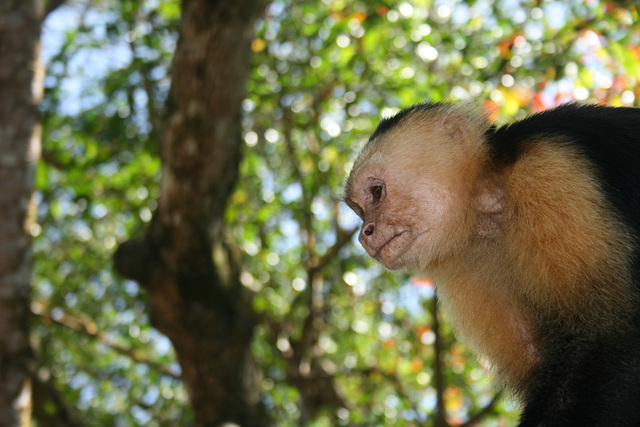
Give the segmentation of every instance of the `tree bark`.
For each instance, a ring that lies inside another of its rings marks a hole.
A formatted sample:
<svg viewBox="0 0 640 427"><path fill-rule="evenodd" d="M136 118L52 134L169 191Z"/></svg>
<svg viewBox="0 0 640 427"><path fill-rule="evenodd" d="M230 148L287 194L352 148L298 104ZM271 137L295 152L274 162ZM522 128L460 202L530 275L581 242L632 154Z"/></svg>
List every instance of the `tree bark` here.
<svg viewBox="0 0 640 427"><path fill-rule="evenodd" d="M32 384L33 406L33 418L36 419L39 427L82 427L85 426L81 423L73 409L69 407L63 396L54 385L49 371L41 369L38 373L34 373L31 377Z"/></svg>
<svg viewBox="0 0 640 427"><path fill-rule="evenodd" d="M32 259L29 229L34 219L35 205L32 198L34 186L35 166L40 154L41 132L38 107L42 97L44 70L39 58L39 42L41 21L45 13L45 2L34 0L0 0L0 426L28 426L31 413L31 392L30 373L33 363L29 340L29 299Z"/></svg>
<svg viewBox="0 0 640 427"><path fill-rule="evenodd" d="M119 247L114 258L115 268L125 276L139 281L149 291L152 323L172 340L181 365L182 377L188 390L197 426L218 426L230 421L243 426L269 425L260 398L259 376L253 367L250 346L255 321L244 303L237 265L223 238L224 211L237 179L241 148L240 106L245 94L254 22L264 8L263 0L214 1L210 0L184 0L179 39L172 71L172 83L161 133L162 178L158 207L146 238L142 241L128 241Z"/></svg>

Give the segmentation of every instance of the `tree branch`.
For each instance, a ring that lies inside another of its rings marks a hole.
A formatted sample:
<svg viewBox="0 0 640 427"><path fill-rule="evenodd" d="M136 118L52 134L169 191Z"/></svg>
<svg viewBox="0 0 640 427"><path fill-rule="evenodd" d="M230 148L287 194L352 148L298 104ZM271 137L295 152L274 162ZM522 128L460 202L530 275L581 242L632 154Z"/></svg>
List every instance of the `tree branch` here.
<svg viewBox="0 0 640 427"><path fill-rule="evenodd" d="M441 426L448 427L447 414L444 399L445 382L444 377L442 359L443 349L442 336L440 330L438 303L437 297L434 295L432 302L431 312L433 320L432 323L432 329L435 335L434 348L434 364L433 369L437 400L437 403L435 419L435 426L439 427Z"/></svg>
<svg viewBox="0 0 640 427"><path fill-rule="evenodd" d="M129 240L119 245L113 256L113 264L114 268L118 273L127 278L136 281L146 288L153 271L157 264L157 254L155 254L146 240Z"/></svg>
<svg viewBox="0 0 640 427"><path fill-rule="evenodd" d="M40 427L56 427L60 426L73 427L82 427L85 425L78 418L76 413L71 410L60 392L55 386L51 380L49 371L40 371L31 375L33 391L33 414Z"/></svg>
<svg viewBox="0 0 640 427"><path fill-rule="evenodd" d="M359 229L359 227L348 230L341 230L341 229L337 232L337 236L335 244L321 257L317 261L314 267L319 270L325 267L331 259L333 259L344 246L350 241L352 237Z"/></svg>
<svg viewBox="0 0 640 427"><path fill-rule="evenodd" d="M476 425L494 410L495 406L502 396L498 392L488 404L477 413L471 416L469 420L459 427L471 427Z"/></svg>
<svg viewBox="0 0 640 427"><path fill-rule="evenodd" d="M56 9L64 3L65 3L65 0L48 0L46 4L45 17L47 16Z"/></svg>
<svg viewBox="0 0 640 427"><path fill-rule="evenodd" d="M384 371L376 367L360 369L351 372L362 375L369 376L374 374L379 375L392 383L394 389L400 398L409 403L416 416L416 425L421 426L425 425L423 413L420 410L417 403L409 395L406 391L400 379L396 373Z"/></svg>
<svg viewBox="0 0 640 427"><path fill-rule="evenodd" d="M55 315L46 307L42 304L37 302L31 304L31 312L45 323L54 323L76 331L83 335L96 340L118 353L128 357L138 363L143 363L165 375L181 380L179 373L172 368L154 361L150 359L139 351L116 343L103 332L98 330L97 325L93 322L65 312L60 315Z"/></svg>

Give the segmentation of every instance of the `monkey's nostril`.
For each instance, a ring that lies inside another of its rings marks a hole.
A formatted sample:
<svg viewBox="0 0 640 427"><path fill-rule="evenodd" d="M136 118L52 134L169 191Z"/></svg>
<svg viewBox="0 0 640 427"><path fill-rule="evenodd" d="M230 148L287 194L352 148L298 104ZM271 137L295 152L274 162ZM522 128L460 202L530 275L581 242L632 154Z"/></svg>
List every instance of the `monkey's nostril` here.
<svg viewBox="0 0 640 427"><path fill-rule="evenodd" d="M364 228L363 233L367 236L369 236L373 234L374 229L374 225L373 224L369 224Z"/></svg>

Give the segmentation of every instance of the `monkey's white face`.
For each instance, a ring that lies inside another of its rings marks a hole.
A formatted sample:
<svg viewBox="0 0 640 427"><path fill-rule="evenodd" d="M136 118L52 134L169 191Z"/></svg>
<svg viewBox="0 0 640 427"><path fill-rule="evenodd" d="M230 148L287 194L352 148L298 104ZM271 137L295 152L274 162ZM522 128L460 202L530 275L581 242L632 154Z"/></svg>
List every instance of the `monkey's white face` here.
<svg viewBox="0 0 640 427"><path fill-rule="evenodd" d="M449 220L447 212L451 212L449 189L436 181L420 175L396 162L389 162L389 166L372 164L360 169L355 177L351 177L351 187L345 201L363 221L359 237L360 242L369 255L383 264L391 270L404 269L414 270L427 268L429 263L436 258L441 248L443 230L448 228L446 224Z"/></svg>
<svg viewBox="0 0 640 427"><path fill-rule="evenodd" d="M346 203L363 219L359 240L367 253L390 269L404 269L416 273L431 273L434 263L465 249L474 235L493 237L500 231L496 220L501 206L499 193L492 187L490 179L480 179L485 173L483 167L486 154L481 143L485 135L470 124L450 117L420 116L412 120L408 119L367 144L356 161L347 183Z"/></svg>

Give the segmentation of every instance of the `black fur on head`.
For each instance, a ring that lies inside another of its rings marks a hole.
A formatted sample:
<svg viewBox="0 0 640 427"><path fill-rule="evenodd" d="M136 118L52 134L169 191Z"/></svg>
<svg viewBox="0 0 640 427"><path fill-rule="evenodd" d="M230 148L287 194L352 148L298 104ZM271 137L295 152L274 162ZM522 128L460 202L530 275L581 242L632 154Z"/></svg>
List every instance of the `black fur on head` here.
<svg viewBox="0 0 640 427"><path fill-rule="evenodd" d="M435 102L426 102L403 109L393 116L383 119L379 124L369 140L370 141L374 140L396 127L407 117L415 113L428 111L432 109L441 107L444 104Z"/></svg>

